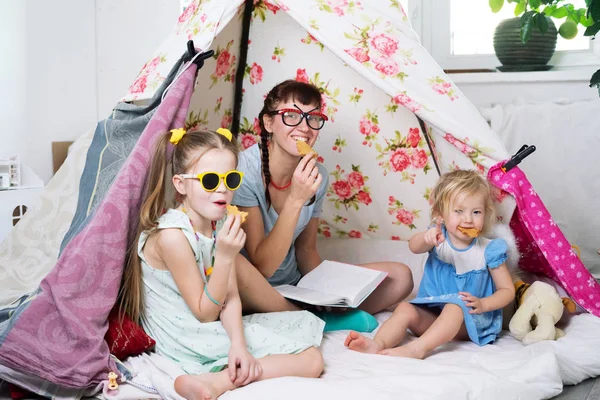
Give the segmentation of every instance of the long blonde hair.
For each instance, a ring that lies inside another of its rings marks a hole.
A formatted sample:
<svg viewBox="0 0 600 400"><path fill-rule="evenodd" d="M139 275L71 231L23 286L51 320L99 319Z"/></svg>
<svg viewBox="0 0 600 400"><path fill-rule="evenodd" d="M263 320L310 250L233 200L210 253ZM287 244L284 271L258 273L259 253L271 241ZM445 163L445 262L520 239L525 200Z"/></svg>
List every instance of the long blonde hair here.
<svg viewBox="0 0 600 400"><path fill-rule="evenodd" d="M140 220L136 237L128 251L127 263L124 270L118 299L120 311L126 313L134 322L141 323L145 313L145 305L143 295L142 274L141 263L138 254L138 242L142 232L147 231L154 233L158 218L164 213L167 205L175 206L176 198L166 200L168 173L169 160L171 165L171 176L185 172L199 161L202 156L212 149L229 150L234 154L237 164L238 149L234 141L229 141L224 135L208 130L188 131L174 147L170 161L167 155L167 148L171 135L170 131L161 135L156 144L155 151L152 158L150 170L146 186L144 199L139 214Z"/></svg>
<svg viewBox="0 0 600 400"><path fill-rule="evenodd" d="M433 220L443 215L448 210L459 195L465 195L470 196L480 194L484 195L485 205L485 220L482 233L488 233L496 220L496 211L491 194L491 187L488 181L480 174L473 170L457 170L442 175L435 186L431 194L432 198L432 203L431 216Z"/></svg>

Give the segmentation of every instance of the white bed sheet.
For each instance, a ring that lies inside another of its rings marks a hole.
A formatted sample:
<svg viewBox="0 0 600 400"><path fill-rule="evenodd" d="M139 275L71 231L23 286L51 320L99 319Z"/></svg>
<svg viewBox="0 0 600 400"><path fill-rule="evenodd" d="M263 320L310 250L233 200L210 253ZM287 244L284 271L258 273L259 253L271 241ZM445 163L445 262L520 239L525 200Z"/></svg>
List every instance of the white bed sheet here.
<svg viewBox="0 0 600 400"><path fill-rule="evenodd" d="M548 399L560 393L564 384L576 384L588 378L600 375L600 319L588 314L582 314L573 317L565 328L566 336L556 341L547 341L525 346L504 331L495 344L481 347L469 342L450 343L440 348L424 361L385 356L360 354L346 349L342 343L348 331L333 332L326 334L321 347L325 360L325 371L320 379L312 379L285 377L256 383L224 394L220 400L254 399L325 400L342 398L349 399L495 399L509 400ZM179 399L172 387L173 378L181 374L181 370L157 354L131 358L129 363L138 375L134 381L157 387L159 395L153 396L128 384L121 385L119 392L105 397L111 399L135 399L156 397L160 396L167 399ZM384 312L377 315L379 322L383 321L390 316L391 312Z"/></svg>
<svg viewBox="0 0 600 400"><path fill-rule="evenodd" d="M343 343L348 331L331 332L325 335L321 348L325 361L325 372L319 379L284 377L256 383L224 394L220 400L255 399L317 400L346 399L460 399L521 400L550 398L560 393L564 385L576 384L588 378L600 376L600 319L589 314L580 314L564 319L566 336L556 341L547 341L525 346L504 330L495 344L481 347L469 342L452 342L441 347L425 360L415 360L357 353L344 348ZM410 266L413 274L416 292L421 278L425 260L425 255L414 255L408 250L406 242L382 240L325 239L318 243L320 253L324 259L332 259L352 263L363 263L386 260L403 262ZM155 353L130 359L131 368L139 375L133 381L158 388L158 394L153 396L128 384L122 385L118 393L112 393L105 398L114 399L132 399L149 398L182 399L173 390L172 381L184 371ZM390 317L390 311L377 314L379 323Z"/></svg>

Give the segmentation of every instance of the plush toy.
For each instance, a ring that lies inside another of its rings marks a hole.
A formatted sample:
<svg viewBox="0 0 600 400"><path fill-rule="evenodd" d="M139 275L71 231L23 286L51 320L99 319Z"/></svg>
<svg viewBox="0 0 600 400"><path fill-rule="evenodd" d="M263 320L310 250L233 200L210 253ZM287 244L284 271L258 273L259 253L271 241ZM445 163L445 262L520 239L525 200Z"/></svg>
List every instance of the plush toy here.
<svg viewBox="0 0 600 400"><path fill-rule="evenodd" d="M576 305L570 298L561 298L554 287L544 282L536 281L530 285L520 280L515 282L515 288L516 292L515 301L518 307L509 324L509 329L512 335L527 345L543 340L555 340L565 335L564 332L554 326L562 316L564 307L567 307L568 311L572 313L576 311Z"/></svg>

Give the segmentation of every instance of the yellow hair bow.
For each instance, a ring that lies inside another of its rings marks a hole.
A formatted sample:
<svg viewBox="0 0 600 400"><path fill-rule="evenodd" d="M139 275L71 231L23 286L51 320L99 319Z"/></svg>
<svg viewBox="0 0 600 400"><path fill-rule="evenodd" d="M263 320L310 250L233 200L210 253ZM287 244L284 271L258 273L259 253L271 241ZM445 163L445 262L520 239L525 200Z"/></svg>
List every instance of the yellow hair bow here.
<svg viewBox="0 0 600 400"><path fill-rule="evenodd" d="M171 132L170 142L175 145L179 143L179 142L186 133L186 130L183 128L179 128L177 129L173 129L169 132Z"/></svg>
<svg viewBox="0 0 600 400"><path fill-rule="evenodd" d="M216 130L216 132L224 136L231 142L232 140L232 134L229 129L224 128L220 128Z"/></svg>

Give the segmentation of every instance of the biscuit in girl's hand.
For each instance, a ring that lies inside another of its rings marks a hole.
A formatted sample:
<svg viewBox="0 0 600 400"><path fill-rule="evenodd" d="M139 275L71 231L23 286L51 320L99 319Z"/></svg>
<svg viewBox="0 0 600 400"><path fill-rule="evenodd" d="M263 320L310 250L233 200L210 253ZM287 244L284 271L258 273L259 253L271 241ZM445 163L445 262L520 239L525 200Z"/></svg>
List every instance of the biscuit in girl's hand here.
<svg viewBox="0 0 600 400"><path fill-rule="evenodd" d="M236 207L238 206L228 204L226 207L228 216L229 215L240 215L241 217L241 223L244 223L248 214L248 212L241 211Z"/></svg>
<svg viewBox="0 0 600 400"><path fill-rule="evenodd" d="M465 234L471 238L475 238L479 236L479 230L478 230L475 228L466 228L459 226L456 228L461 232Z"/></svg>
<svg viewBox="0 0 600 400"><path fill-rule="evenodd" d="M298 151L300 155L304 156L312 152L312 154L313 152L315 157L319 155L305 142L301 140L297 140L296 142L296 146Z"/></svg>

